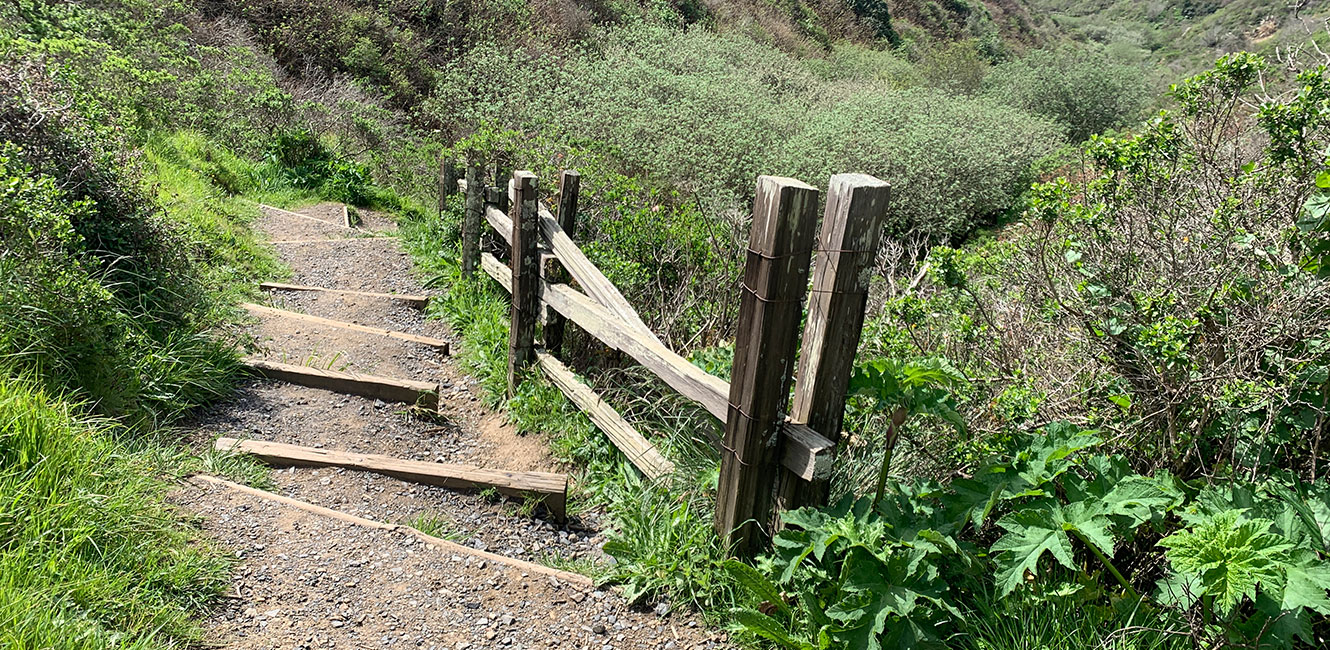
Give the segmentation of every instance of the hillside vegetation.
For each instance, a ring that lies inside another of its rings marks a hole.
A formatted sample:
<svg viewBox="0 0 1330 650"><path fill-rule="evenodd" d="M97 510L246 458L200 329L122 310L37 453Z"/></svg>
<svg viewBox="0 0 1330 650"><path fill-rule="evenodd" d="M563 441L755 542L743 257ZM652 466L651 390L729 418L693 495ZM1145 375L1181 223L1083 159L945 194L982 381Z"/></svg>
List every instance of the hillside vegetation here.
<svg viewBox="0 0 1330 650"><path fill-rule="evenodd" d="M6 366L0 403L0 639L21 648L181 647L197 640L193 622L223 583L226 566L161 506L162 479L198 467L244 474L234 460L184 455L161 429L228 391L235 367L232 306L257 279L281 273L247 227L257 201L335 200L397 212L410 250L442 295L430 308L462 336L461 359L522 430L544 433L579 475L574 506L605 512L615 564L588 568L643 603L664 599L697 607L753 644L797 648L1323 648L1330 633L1330 494L1325 477L1330 367L1329 202L1330 88L1314 49L1278 49L1325 38L1307 31L1325 9L1319 3L972 1L634 2L101 0L72 3L25 0L0 7L0 237L0 358ZM710 528L719 459L707 440L720 423L583 335L568 342L575 367L681 468L670 481L645 482L579 412L536 376L506 394L507 300L487 282L463 279L457 267L460 201L436 209L439 161L471 157L536 172L547 187L561 168L581 170L583 209L577 239L668 344L710 372L728 378L754 177L788 174L822 186L833 172L864 172L890 181L894 191L872 287L831 507L791 512L771 554L750 564L729 561Z"/></svg>

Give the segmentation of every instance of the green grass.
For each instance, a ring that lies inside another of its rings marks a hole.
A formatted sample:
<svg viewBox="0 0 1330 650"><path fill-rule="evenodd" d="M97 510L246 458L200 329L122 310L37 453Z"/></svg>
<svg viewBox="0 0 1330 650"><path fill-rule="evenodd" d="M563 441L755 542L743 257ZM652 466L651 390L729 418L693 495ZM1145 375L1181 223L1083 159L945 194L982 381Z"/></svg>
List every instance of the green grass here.
<svg viewBox="0 0 1330 650"><path fill-rule="evenodd" d="M146 648L178 646L200 638L194 619L227 581L228 562L179 523L161 503L166 484L155 477L144 457L129 452L116 441L119 425L81 415L79 408L49 395L27 380L0 379L0 540L0 647L65 649L117 647Z"/></svg>
<svg viewBox="0 0 1330 650"><path fill-rule="evenodd" d="M964 617L964 631L953 647L965 650L1180 650L1192 648L1191 640L1187 635L1165 632L1178 627L1160 622L1155 612L1127 611L1115 612L1091 603L1078 605L1065 598L1051 598L1043 601L993 600L980 598L973 611Z"/></svg>
<svg viewBox="0 0 1330 650"><path fill-rule="evenodd" d="M463 530L459 528L455 521L445 514L427 513L421 513L403 523L407 526L413 528L427 535L438 538L456 542L463 542L467 536Z"/></svg>

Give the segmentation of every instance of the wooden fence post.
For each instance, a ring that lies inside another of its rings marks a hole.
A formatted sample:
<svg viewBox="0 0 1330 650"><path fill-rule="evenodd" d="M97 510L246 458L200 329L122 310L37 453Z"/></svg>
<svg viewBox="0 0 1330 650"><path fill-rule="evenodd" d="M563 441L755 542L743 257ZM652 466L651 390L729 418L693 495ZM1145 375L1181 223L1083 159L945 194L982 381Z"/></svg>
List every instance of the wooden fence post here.
<svg viewBox="0 0 1330 650"><path fill-rule="evenodd" d="M513 175L511 167L501 159L493 165L495 185L498 189L496 203L501 211L508 213L510 206L510 195L511 189L509 183Z"/></svg>
<svg viewBox="0 0 1330 650"><path fill-rule="evenodd" d="M441 159L440 174L439 178L440 182L439 201L438 208L440 219L446 206L447 200L458 190L457 183L459 176L457 165L451 158L445 157Z"/></svg>
<svg viewBox="0 0 1330 650"><path fill-rule="evenodd" d="M562 230L571 238L575 235L580 184L580 174L573 170L564 170L561 174L559 184L557 219ZM562 347L565 330L565 318L551 307L545 306L543 313L542 342L544 348L553 354L558 354ZM546 277L550 283L569 283L568 274L558 262L552 262Z"/></svg>
<svg viewBox="0 0 1330 650"><path fill-rule="evenodd" d="M464 277L470 278L478 267L480 259L480 240L482 229L482 220L485 188L479 163L471 156L466 167L467 186L463 224L462 261L462 271Z"/></svg>
<svg viewBox="0 0 1330 650"><path fill-rule="evenodd" d="M766 539L779 456L780 413L787 400L804 295L806 290L817 210L818 190L796 179L762 176L757 181L752 227L742 287L742 297L721 462L715 528L734 554L750 556L759 551Z"/></svg>
<svg viewBox="0 0 1330 650"><path fill-rule="evenodd" d="M889 184L874 177L860 174L842 174L831 177L815 260L814 276L803 337L790 416L792 422L806 425L833 442L839 442L845 411L846 395L863 326L870 276L880 239L890 192ZM805 506L825 505L829 497L829 477L817 477L808 482L783 468L777 491L777 510L787 510Z"/></svg>
<svg viewBox="0 0 1330 650"><path fill-rule="evenodd" d="M509 394L516 390L519 371L534 361L534 338L539 311L539 288L540 284L538 242L540 232L537 197L537 178L530 171L517 171L513 173L512 191L512 207L509 215L513 223L511 247L512 297L508 375Z"/></svg>

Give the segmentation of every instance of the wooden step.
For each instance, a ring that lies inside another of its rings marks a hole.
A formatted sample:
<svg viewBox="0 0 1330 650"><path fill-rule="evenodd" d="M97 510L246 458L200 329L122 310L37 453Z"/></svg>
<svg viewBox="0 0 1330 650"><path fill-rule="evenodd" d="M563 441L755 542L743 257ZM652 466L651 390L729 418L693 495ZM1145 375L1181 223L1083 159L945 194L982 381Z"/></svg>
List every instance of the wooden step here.
<svg viewBox="0 0 1330 650"><path fill-rule="evenodd" d="M495 489L505 495L518 498L536 498L542 501L558 521L566 520L567 475L542 472L519 472L482 468L472 466L397 459L387 456L330 450L273 442L228 438L222 437L215 442L215 450L249 454L272 466L336 467L373 472L412 482L456 489Z"/></svg>
<svg viewBox="0 0 1330 650"><path fill-rule="evenodd" d="M259 204L260 209L274 212L285 215L306 219L327 225L346 229L353 230L351 226L340 223L329 221L308 215L278 208L264 204Z"/></svg>
<svg viewBox="0 0 1330 650"><path fill-rule="evenodd" d="M252 373L267 378L304 386L387 401L405 403L437 411L439 402L439 388L437 384L316 368L286 364L248 357L241 363Z"/></svg>
<svg viewBox="0 0 1330 650"><path fill-rule="evenodd" d="M450 344L446 341L439 339L374 327L367 326L305 314L288 310L278 309L250 303L242 303L242 306L252 314L259 315L266 315L287 318L320 325L385 336L399 340L407 341L434 348L444 355L448 355L450 351Z"/></svg>
<svg viewBox="0 0 1330 650"><path fill-rule="evenodd" d="M339 243L370 241L383 241L392 242L397 240L393 237L373 236L364 236L360 237L351 237L331 239L308 239L286 240L277 240L267 242L274 245L299 244L316 244Z"/></svg>
<svg viewBox="0 0 1330 650"><path fill-rule="evenodd" d="M590 589L595 583L586 576L514 558L476 549L429 535L409 526L383 523L269 492L205 474L197 474L190 478L218 485L237 492L243 493L319 515L350 523L367 528L405 532L441 549L459 555L469 555L511 566L528 574L545 576Z"/></svg>
<svg viewBox="0 0 1330 650"><path fill-rule="evenodd" d="M397 294L352 290L337 289L322 287L269 282L260 283L260 289L267 291L285 291L318 292L389 299L400 301L418 309L425 309L430 296L406 294Z"/></svg>

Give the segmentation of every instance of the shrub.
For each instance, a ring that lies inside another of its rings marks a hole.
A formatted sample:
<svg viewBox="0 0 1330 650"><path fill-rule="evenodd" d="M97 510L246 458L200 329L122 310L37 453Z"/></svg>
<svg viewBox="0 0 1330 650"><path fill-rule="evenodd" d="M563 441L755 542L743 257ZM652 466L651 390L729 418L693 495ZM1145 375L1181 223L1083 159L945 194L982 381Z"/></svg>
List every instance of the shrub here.
<svg viewBox="0 0 1330 650"><path fill-rule="evenodd" d="M1063 127L1072 141L1081 142L1093 135L1132 125L1140 119L1149 99L1149 86L1142 66L1122 61L1105 50L1088 47L1064 46L1058 49L1034 50L1021 58L995 66L984 79L984 92L993 99L1053 120Z"/></svg>
<svg viewBox="0 0 1330 650"><path fill-rule="evenodd" d="M1178 106L1131 137L1093 139L1087 148L1089 164L1032 191L1026 219L1003 230L997 238L972 242L961 249L937 249L884 302L884 318L866 328L865 354L892 357L943 357L973 380L958 392L958 403L975 437L963 442L938 427L919 434L918 471L948 473L969 462L967 456L1010 433L1050 419L1068 419L1105 429L1141 467L1168 467L1186 477L1256 475L1277 469L1296 470L1308 479L1325 475L1326 313L1330 312L1330 286L1320 274L1326 252L1322 181L1326 128L1319 98L1325 93L1320 70L1307 71L1285 91L1267 88L1268 101L1254 113L1240 109L1263 63L1247 54L1226 60L1213 72L1176 87Z"/></svg>
<svg viewBox="0 0 1330 650"><path fill-rule="evenodd" d="M248 235L237 236L224 217L199 215L197 210L174 221L144 189L135 161L119 153L125 144L100 133L60 101L70 96L39 69L31 66L0 75L0 201L0 236L5 244L0 256L0 323L0 357L59 389L76 392L105 414L130 416L158 423L174 418L189 407L222 393L235 366L235 352L204 332L222 316L202 279L221 258L232 259ZM228 228L229 241L216 231Z"/></svg>
<svg viewBox="0 0 1330 650"><path fill-rule="evenodd" d="M57 385L90 387L94 399L114 401L113 387L130 382L119 363L96 363L97 358L121 359L124 352L123 322L113 307L114 296L96 278L96 263L82 255L83 239L73 228L73 222L90 217L91 203L70 200L50 176L39 176L20 160L21 150L13 142L0 145L0 237L5 245L0 260L0 352L29 367L42 369Z"/></svg>
<svg viewBox="0 0 1330 650"><path fill-rule="evenodd" d="M1298 468L1315 477L1324 454L1320 430L1326 418L1324 397L1330 369L1326 316L1330 311L1330 284L1310 254L1325 237L1323 228L1299 221L1316 189L1323 149L1330 136L1324 103L1330 102L1330 90L1319 67L1299 75L1296 90L1270 99L1237 130L1230 121L1265 64L1259 57L1243 54L1221 59L1214 70L1179 85L1174 92L1180 111L1157 119L1136 138L1095 139L1088 148L1094 164L1083 185L1062 181L1040 187L1033 202L1027 252L1033 262L1031 298L1055 302L1066 321L1130 391L1130 412L1142 419L1130 429L1138 448L1181 472L1250 472Z"/></svg>
<svg viewBox="0 0 1330 650"><path fill-rule="evenodd" d="M811 113L805 126L784 146L784 167L795 175L821 184L832 174L853 171L875 175L892 183L893 195L887 218L887 232L900 236L912 231L931 239L957 239L1011 209L1029 182L1033 163L1054 151L1060 140L1052 124L984 99L966 99L932 90L869 92L835 97L824 108Z"/></svg>

